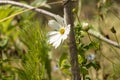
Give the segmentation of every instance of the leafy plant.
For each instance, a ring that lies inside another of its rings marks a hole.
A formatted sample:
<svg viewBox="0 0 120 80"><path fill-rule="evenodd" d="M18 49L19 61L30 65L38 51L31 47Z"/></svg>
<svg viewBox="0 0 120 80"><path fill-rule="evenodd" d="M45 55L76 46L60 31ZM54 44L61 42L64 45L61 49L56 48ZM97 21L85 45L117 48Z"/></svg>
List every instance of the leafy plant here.
<svg viewBox="0 0 120 80"><path fill-rule="evenodd" d="M21 32L20 37L22 41L27 47L27 52L24 54L23 54L22 58L21 67L16 70L18 70L19 78L21 80L38 80L47 79L51 80L51 73L50 60L48 54L48 46L46 41L45 32L43 30L42 31L38 25L37 27L38 23L36 23L36 25L31 24L31 26L29 23L29 27L24 28ZM46 77L47 76L49 77Z"/></svg>

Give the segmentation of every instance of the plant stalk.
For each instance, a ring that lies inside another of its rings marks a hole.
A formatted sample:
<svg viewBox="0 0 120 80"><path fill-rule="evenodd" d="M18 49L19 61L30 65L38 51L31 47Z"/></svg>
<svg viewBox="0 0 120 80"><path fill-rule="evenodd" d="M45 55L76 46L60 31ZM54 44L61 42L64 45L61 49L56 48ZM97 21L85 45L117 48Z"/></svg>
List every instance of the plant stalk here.
<svg viewBox="0 0 120 80"><path fill-rule="evenodd" d="M63 0L65 1L64 8L64 16L67 24L70 24L71 26L69 37L69 44L70 58L71 68L72 76L72 80L81 80L80 73L80 71L78 61L78 53L76 44L75 40L74 27L73 29L74 25L74 20L72 10L74 6L74 4L72 0Z"/></svg>

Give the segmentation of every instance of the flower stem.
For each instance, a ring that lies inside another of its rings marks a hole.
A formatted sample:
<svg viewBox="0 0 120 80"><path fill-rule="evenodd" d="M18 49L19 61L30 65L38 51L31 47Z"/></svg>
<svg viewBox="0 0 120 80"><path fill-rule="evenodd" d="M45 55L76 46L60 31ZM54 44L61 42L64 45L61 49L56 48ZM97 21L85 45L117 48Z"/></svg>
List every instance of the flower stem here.
<svg viewBox="0 0 120 80"><path fill-rule="evenodd" d="M114 32L114 35L118 44L119 44L119 41L116 34Z"/></svg>
<svg viewBox="0 0 120 80"><path fill-rule="evenodd" d="M88 32L87 33L88 37L91 42L92 42L92 41Z"/></svg>

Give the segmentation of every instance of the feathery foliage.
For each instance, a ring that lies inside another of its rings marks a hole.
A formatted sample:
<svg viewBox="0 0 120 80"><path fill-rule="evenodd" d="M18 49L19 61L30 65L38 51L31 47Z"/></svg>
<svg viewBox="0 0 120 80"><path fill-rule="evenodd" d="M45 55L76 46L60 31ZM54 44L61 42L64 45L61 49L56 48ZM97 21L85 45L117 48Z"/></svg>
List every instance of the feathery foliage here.
<svg viewBox="0 0 120 80"><path fill-rule="evenodd" d="M26 27L21 31L20 38L22 41L27 47L27 51L25 54L24 53L22 57L23 57L22 59L21 68L18 69L18 72L20 80L48 80L47 78L51 79L51 73L50 60L48 56L48 46L46 41L45 32L42 30L40 28L37 24L36 22L36 25L32 24L30 25L29 23L29 27Z"/></svg>

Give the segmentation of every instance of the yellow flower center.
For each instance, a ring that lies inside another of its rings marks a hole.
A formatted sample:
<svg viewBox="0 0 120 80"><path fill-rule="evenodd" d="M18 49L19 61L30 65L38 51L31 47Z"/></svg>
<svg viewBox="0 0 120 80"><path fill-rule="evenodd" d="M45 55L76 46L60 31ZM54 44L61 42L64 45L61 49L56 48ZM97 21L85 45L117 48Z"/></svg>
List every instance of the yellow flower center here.
<svg viewBox="0 0 120 80"><path fill-rule="evenodd" d="M64 34L65 30L64 28L61 28L59 32L61 33L59 34Z"/></svg>

